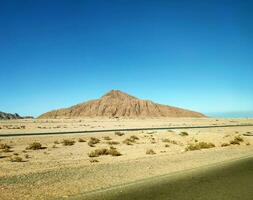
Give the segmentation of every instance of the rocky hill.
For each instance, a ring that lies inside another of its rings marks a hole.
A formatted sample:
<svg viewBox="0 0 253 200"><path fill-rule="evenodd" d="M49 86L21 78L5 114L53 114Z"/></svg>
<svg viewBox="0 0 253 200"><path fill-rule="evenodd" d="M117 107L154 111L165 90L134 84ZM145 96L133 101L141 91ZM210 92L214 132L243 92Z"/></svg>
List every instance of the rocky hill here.
<svg viewBox="0 0 253 200"><path fill-rule="evenodd" d="M16 113L14 114L9 113L5 113L0 111L0 120L15 119L21 119L23 118Z"/></svg>
<svg viewBox="0 0 253 200"><path fill-rule="evenodd" d="M196 112L184 109L158 104L148 100L142 100L127 94L118 90L112 90L103 96L99 99L89 101L84 103L78 104L68 108L63 109L55 110L42 114L39 118L69 118L92 117L96 117L119 118L148 118L171 117L197 117L195 118L205 117L203 114Z"/></svg>

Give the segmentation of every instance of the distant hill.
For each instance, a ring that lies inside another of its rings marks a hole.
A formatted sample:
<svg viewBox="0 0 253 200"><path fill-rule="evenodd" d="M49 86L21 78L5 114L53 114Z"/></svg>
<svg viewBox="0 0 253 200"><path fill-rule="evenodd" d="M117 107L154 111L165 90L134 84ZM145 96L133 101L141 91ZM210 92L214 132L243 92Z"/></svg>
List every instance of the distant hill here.
<svg viewBox="0 0 253 200"><path fill-rule="evenodd" d="M196 112L184 109L158 104L148 100L142 100L127 94L118 90L112 90L103 96L99 99L89 101L84 103L78 104L68 108L63 109L55 110L42 114L39 118L70 118L89 117L126 118L141 118L176 117L197 117L195 118L206 117L203 114Z"/></svg>
<svg viewBox="0 0 253 200"><path fill-rule="evenodd" d="M5 113L0 111L0 120L15 119L21 119L23 118L16 113L14 114L9 113Z"/></svg>

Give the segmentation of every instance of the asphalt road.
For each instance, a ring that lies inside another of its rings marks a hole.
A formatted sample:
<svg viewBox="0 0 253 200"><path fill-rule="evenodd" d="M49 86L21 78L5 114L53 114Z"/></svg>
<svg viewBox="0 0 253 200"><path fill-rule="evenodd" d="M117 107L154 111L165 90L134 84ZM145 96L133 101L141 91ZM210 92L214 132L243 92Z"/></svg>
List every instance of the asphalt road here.
<svg viewBox="0 0 253 200"><path fill-rule="evenodd" d="M59 132L61 131L55 132L46 132L28 133L6 133L0 134L0 137L10 137L29 136L56 135L72 134L91 133L106 132L125 131L129 132L131 131L135 131L154 130L162 130L188 129L197 129L214 128L218 128L237 127L246 127L253 126L253 124L242 124L240 125L222 125L204 126L186 126L168 127L164 127L140 128L136 128L118 129L108 129L92 130L74 131L69 131Z"/></svg>
<svg viewBox="0 0 253 200"><path fill-rule="evenodd" d="M253 200L253 157L241 159L236 161L232 161L206 167L203 167L178 173L172 175L162 176L133 183L103 190L97 191L87 194L80 194L69 199L100 200Z"/></svg>

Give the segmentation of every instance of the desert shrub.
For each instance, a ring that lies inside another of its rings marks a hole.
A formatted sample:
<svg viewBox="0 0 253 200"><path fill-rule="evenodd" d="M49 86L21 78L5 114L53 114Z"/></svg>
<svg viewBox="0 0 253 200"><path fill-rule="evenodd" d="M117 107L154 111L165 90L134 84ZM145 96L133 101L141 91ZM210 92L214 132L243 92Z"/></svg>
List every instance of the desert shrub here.
<svg viewBox="0 0 253 200"><path fill-rule="evenodd" d="M136 141L134 140L139 140L139 138L137 136L133 135L129 137L131 138L129 139Z"/></svg>
<svg viewBox="0 0 253 200"><path fill-rule="evenodd" d="M14 153L12 154L18 156L20 154L16 153Z"/></svg>
<svg viewBox="0 0 253 200"><path fill-rule="evenodd" d="M6 150L4 149L10 149L12 147L7 144L0 144L0 149Z"/></svg>
<svg viewBox="0 0 253 200"><path fill-rule="evenodd" d="M239 144L245 140L240 136L235 136L233 140L230 141L230 144L235 145L241 145Z"/></svg>
<svg viewBox="0 0 253 200"><path fill-rule="evenodd" d="M78 142L86 142L86 140L82 138L80 138L79 137Z"/></svg>
<svg viewBox="0 0 253 200"><path fill-rule="evenodd" d="M248 142L246 142L247 147L249 145L251 144Z"/></svg>
<svg viewBox="0 0 253 200"><path fill-rule="evenodd" d="M152 155L156 154L154 150L152 149L148 149L147 151L146 149L146 154L151 155Z"/></svg>
<svg viewBox="0 0 253 200"><path fill-rule="evenodd" d="M109 154L112 156L121 156L122 154L115 148L110 148L109 150Z"/></svg>
<svg viewBox="0 0 253 200"><path fill-rule="evenodd" d="M231 145L228 143L223 143L222 142L221 147L226 147Z"/></svg>
<svg viewBox="0 0 253 200"><path fill-rule="evenodd" d="M113 139L108 136L104 136L103 139L106 140L111 140Z"/></svg>
<svg viewBox="0 0 253 200"><path fill-rule="evenodd" d="M25 154L25 158L27 159L31 157L27 154Z"/></svg>
<svg viewBox="0 0 253 200"><path fill-rule="evenodd" d="M93 137L91 137L88 143L89 146L94 147L95 145L96 144L100 142L101 141L97 138Z"/></svg>
<svg viewBox="0 0 253 200"><path fill-rule="evenodd" d="M187 136L190 135L186 132L182 132L178 135L183 136Z"/></svg>
<svg viewBox="0 0 253 200"><path fill-rule="evenodd" d="M199 143L191 144L188 145L185 150L188 151L198 150L212 148L216 146L212 143L200 142Z"/></svg>
<svg viewBox="0 0 253 200"><path fill-rule="evenodd" d="M125 133L118 131L117 132L116 130L115 135L120 136L126 135L125 134Z"/></svg>
<svg viewBox="0 0 253 200"><path fill-rule="evenodd" d="M38 142L34 142L30 144L29 145L29 146L25 148L28 150L35 150L44 149L47 147L42 147L42 144Z"/></svg>
<svg viewBox="0 0 253 200"><path fill-rule="evenodd" d="M104 155L120 156L121 154L122 153L118 152L116 148L109 148L111 149L104 148L100 148L102 149L97 149L89 153L88 154L89 157L98 157Z"/></svg>
<svg viewBox="0 0 253 200"><path fill-rule="evenodd" d="M108 141L107 144L112 145L118 145L120 143L116 141Z"/></svg>
<svg viewBox="0 0 253 200"><path fill-rule="evenodd" d="M18 156L13 156L15 157L11 157L10 160L12 162L23 162L23 159L22 158Z"/></svg>
<svg viewBox="0 0 253 200"><path fill-rule="evenodd" d="M96 159L90 159L89 161L92 163L95 163L100 162Z"/></svg>
<svg viewBox="0 0 253 200"><path fill-rule="evenodd" d="M165 144L166 149L167 148L171 146L169 144Z"/></svg>
<svg viewBox="0 0 253 200"><path fill-rule="evenodd" d="M128 138L124 140L123 143L127 145L133 145L133 141L130 139Z"/></svg>
<svg viewBox="0 0 253 200"><path fill-rule="evenodd" d="M171 140L167 138L163 139L162 138L162 142L166 143L177 144L178 144L178 142L174 140Z"/></svg>
<svg viewBox="0 0 253 200"><path fill-rule="evenodd" d="M63 145L66 146L71 146L75 144L75 141L73 140L68 139L64 139L62 142Z"/></svg>
<svg viewBox="0 0 253 200"><path fill-rule="evenodd" d="M59 144L59 141L55 140L57 141L54 141L54 144Z"/></svg>

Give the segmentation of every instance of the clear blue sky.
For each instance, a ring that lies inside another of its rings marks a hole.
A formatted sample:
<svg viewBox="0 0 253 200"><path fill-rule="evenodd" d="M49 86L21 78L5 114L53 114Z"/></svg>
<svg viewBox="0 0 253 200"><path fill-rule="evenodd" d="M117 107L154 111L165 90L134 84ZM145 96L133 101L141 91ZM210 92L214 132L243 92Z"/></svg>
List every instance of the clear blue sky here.
<svg viewBox="0 0 253 200"><path fill-rule="evenodd" d="M99 97L109 90L118 89L139 97L161 103L195 110L206 113L239 112L253 111L253 1L233 0L187 0L183 1L155 0L86 0L35 0L0 0L0 73L1 87L0 110L6 112L16 112L22 115L38 115L49 110L68 106Z"/></svg>

